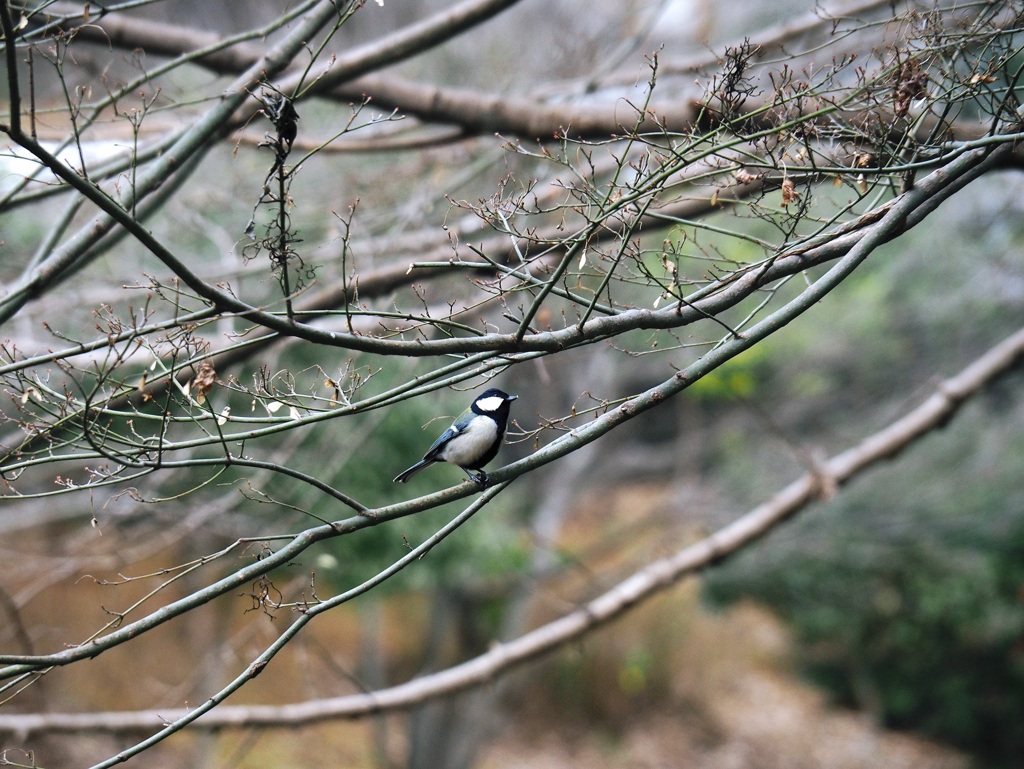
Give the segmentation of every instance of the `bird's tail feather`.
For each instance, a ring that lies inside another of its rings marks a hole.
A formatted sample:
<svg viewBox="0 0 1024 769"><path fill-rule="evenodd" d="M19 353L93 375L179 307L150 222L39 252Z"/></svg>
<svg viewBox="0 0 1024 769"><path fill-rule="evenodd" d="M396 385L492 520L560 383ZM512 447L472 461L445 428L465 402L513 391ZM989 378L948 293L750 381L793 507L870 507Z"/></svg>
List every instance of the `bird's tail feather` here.
<svg viewBox="0 0 1024 769"><path fill-rule="evenodd" d="M407 469L394 478L392 482L399 483L404 483L421 470L437 461L424 459L418 462Z"/></svg>

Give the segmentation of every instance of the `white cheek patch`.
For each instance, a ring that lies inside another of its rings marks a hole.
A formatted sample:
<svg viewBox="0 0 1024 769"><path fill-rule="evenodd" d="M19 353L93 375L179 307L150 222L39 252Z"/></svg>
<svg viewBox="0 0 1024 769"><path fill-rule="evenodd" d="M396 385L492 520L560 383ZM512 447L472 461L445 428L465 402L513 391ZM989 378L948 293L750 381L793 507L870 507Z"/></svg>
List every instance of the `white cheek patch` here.
<svg viewBox="0 0 1024 769"><path fill-rule="evenodd" d="M477 401L475 405L479 410L486 412L495 412L500 409L505 400L499 396L491 396Z"/></svg>

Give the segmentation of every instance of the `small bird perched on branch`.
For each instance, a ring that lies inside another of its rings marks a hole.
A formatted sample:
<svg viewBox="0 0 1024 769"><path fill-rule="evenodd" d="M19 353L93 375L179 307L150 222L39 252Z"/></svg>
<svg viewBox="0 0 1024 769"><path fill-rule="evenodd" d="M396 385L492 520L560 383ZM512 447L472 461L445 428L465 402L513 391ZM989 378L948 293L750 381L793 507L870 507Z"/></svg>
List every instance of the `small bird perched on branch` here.
<svg viewBox="0 0 1024 769"><path fill-rule="evenodd" d="M440 462L446 462L462 468L471 479L482 486L487 486L488 480L487 475L481 468L495 457L501 444L506 428L511 404L518 396L508 394L499 389L491 388L479 395L473 402L432 445L421 460L395 477L394 482L403 483L425 467Z"/></svg>

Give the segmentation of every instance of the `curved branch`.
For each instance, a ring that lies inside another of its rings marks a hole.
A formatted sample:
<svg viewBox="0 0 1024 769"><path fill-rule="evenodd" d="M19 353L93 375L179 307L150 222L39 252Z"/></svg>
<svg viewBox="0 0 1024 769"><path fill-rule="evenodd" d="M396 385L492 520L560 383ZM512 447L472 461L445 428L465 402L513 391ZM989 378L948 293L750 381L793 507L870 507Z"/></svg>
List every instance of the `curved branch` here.
<svg viewBox="0 0 1024 769"><path fill-rule="evenodd" d="M532 140L603 139L633 133L673 131L679 133L722 126L721 116L708 109L708 100L703 94L654 102L638 123L634 108L623 102L588 104L556 103L499 92L486 93L416 82L390 75L367 73L417 54L497 14L514 4L515 0L473 0L343 56L321 69L311 81L310 93L338 101L359 103L368 98L375 107L414 116L424 121L456 127L460 137L493 133ZM77 28L79 37L129 49L140 48L154 54L181 56L197 50L217 48L221 35L183 26L112 14ZM741 41L749 49L778 50L786 41L836 19L867 12L890 3L879 0L865 0L810 14L766 31L763 41ZM258 44L244 42L197 58L195 62L222 74L234 74L252 65L262 53ZM774 96L770 92L758 99L749 98L745 109L763 129L774 127L772 110ZM986 124L962 119L949 126L948 134L962 141L984 136ZM673 71L719 65L716 58L705 57L675 67ZM923 120L917 132L922 137L929 135L936 125ZM279 86L286 91L299 85L298 75ZM76 16L57 3L59 16L69 19ZM864 116L850 115L851 122L862 120ZM739 121L753 126L749 117Z"/></svg>
<svg viewBox="0 0 1024 769"><path fill-rule="evenodd" d="M318 88L353 79L378 68L398 63L447 41L509 9L521 0L466 0L461 3L408 26L382 38L338 56L313 80L319 82ZM40 15L46 16L66 30L74 29L81 39L130 50L141 48L151 55L180 56L200 50L217 48L225 40L221 34L197 28L149 20L121 14L109 14L97 19L91 11L84 15L82 9L70 3L57 2L48 5ZM258 43L239 42L228 49L202 55L195 62L221 74L233 74L249 68L263 56L264 47Z"/></svg>
<svg viewBox="0 0 1024 769"><path fill-rule="evenodd" d="M846 483L950 422L962 405L998 378L1024 363L1024 328L985 352L957 374L938 383L933 394L906 415L847 450L822 462L816 472L809 472L778 492L776 496L709 536L643 568L577 610L510 641L494 645L488 652L458 665L382 690L278 706L221 706L192 726L204 730L240 727L287 728L340 718L352 719L413 706L430 699L490 683L497 676L573 642L668 589L684 577L715 565L757 540L823 496L827 490ZM187 710L90 713L51 713L0 715L0 733L12 733L24 738L34 733L102 731L110 733L147 732L189 715Z"/></svg>
<svg viewBox="0 0 1024 769"><path fill-rule="evenodd" d="M857 224L868 225L867 229L834 239L815 248L804 248L773 259L768 267L746 269L724 290L697 302L693 297L687 298L685 307L656 310L629 310L616 315L591 319L585 323L558 330L524 335L493 333L470 337L407 340L388 339L323 330L264 311L238 299L228 292L208 284L184 265L180 260L114 202L105 200L104 208L196 293L223 310L246 317L270 330L318 344L363 352L420 357L458 353L510 353L558 351L627 331L677 328L718 313L733 306L759 287L777 279L836 258L857 244L873 222L893 207L888 205L859 219ZM997 167L1010 152L1009 144L1016 135L1001 137L1008 144L965 151L960 157L930 176L912 191L926 189L934 192L932 200L936 204L984 171ZM888 228L887 241L907 230L915 220L909 215ZM966 156L968 169L982 158L990 158L971 172L960 171L947 175L948 170L959 166ZM88 184L69 173L66 180L73 183ZM603 222L593 226L595 230L608 230ZM33 151L46 154L44 150L36 144ZM921 205L933 205L922 200Z"/></svg>
<svg viewBox="0 0 1024 769"><path fill-rule="evenodd" d="M372 350L418 356L436 353L441 349L472 353L489 359L502 352L504 360L525 359L538 354L549 354L611 337L629 330L678 328L733 306L761 286L829 260L839 259L829 272L794 300L753 327L709 353L661 387L633 399L563 439L557 440L514 465L517 474L552 461L597 437L675 393L791 321L818 300L876 248L918 224L944 200L1002 162L1003 157L1011 151L1008 145L970 150L920 181L916 187L846 227L852 230L818 244L742 272L724 286L713 283L714 295L701 291L674 306L661 310L633 310L553 331L531 334L518 341L511 334L488 334L477 337L411 341L379 340L296 325L290 328L300 338L312 337L334 347L340 338L351 339ZM391 401L387 393L368 402L300 418L286 425L277 424L230 435L232 441L248 441L302 424L331 419L348 412L380 407ZM164 444L165 453L205 445L207 439ZM401 516L409 513L401 506L376 512L385 516ZM8 471L33 463L29 461L6 465ZM431 506L426 497L419 510ZM423 387L425 392L440 386L436 384ZM285 322L271 315L276 323Z"/></svg>
<svg viewBox="0 0 1024 769"><path fill-rule="evenodd" d="M774 333L812 307L848 276L876 248L891 239L916 214L923 216L934 209L947 196L984 172L1000 153L974 150L923 180L918 186L896 199L881 218L868 227L864 236L832 268L785 305L746 330L744 334L723 343L667 381L625 401L621 405L543 447L527 457L488 474L496 484L505 482L565 456L683 391L700 378ZM302 531L276 552L229 575L199 591L171 603L88 644L52 654L31 657L4 655L0 659L9 666L0 670L0 678L10 678L51 666L62 666L96 656L246 583L293 559L316 542L427 509L474 493L477 486L468 480L458 486L416 499L366 512L362 516Z"/></svg>

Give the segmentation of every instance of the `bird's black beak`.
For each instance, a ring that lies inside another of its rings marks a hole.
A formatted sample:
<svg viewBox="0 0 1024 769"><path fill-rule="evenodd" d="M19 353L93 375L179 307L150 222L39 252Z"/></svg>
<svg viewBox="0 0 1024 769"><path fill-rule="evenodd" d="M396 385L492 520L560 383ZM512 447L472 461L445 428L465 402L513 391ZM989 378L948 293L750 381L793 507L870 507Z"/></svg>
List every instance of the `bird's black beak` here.
<svg viewBox="0 0 1024 769"><path fill-rule="evenodd" d="M511 402L512 401L516 400L520 396L516 395L510 395L507 397L507 401Z"/></svg>

